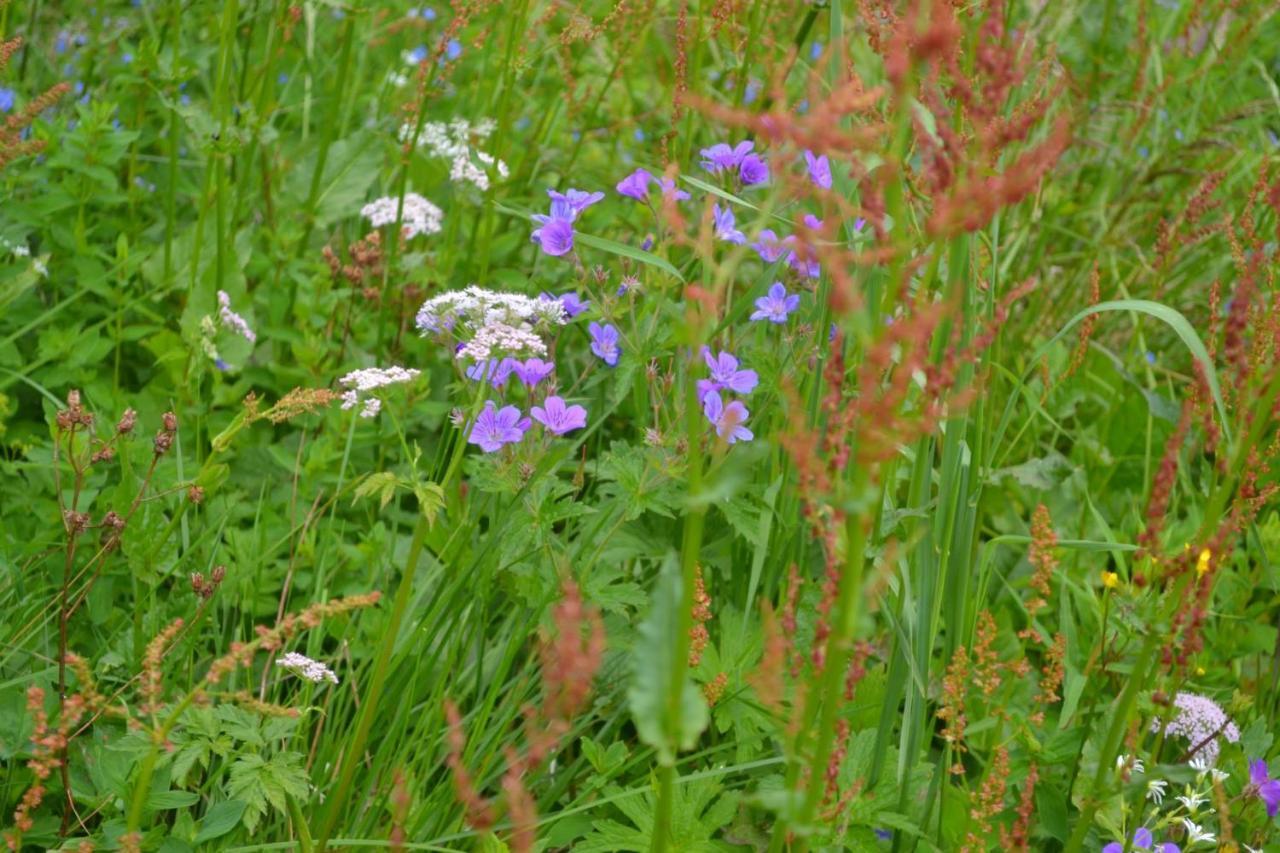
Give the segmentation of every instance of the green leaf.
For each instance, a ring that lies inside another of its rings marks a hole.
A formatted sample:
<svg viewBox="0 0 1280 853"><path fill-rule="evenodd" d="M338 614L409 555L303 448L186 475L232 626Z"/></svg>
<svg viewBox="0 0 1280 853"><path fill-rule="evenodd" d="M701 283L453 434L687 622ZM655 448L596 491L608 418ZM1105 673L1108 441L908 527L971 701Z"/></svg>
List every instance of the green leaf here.
<svg viewBox="0 0 1280 853"><path fill-rule="evenodd" d="M158 811L179 808L191 805L199 801L199 796L193 792L174 790L153 792L147 799L147 808Z"/></svg>
<svg viewBox="0 0 1280 853"><path fill-rule="evenodd" d="M211 806L200 823L200 828L195 840L197 844L221 837L234 829L241 819L247 804L242 800L233 799L217 803Z"/></svg>
<svg viewBox="0 0 1280 853"><path fill-rule="evenodd" d="M399 478L393 473L388 471L370 473L354 490L353 504L358 500L364 499L379 493L380 509L385 508L394 495Z"/></svg>
<svg viewBox="0 0 1280 853"><path fill-rule="evenodd" d="M420 511L430 526L434 526L435 521L438 514L445 504L445 496L441 486L433 482L421 482L414 485L414 491Z"/></svg>
<svg viewBox="0 0 1280 853"><path fill-rule="evenodd" d="M674 762L676 751L691 749L709 722L709 713L704 697L687 674L681 687L680 710L677 720L667 723L666 703L680 622L679 614L682 603L681 579L676 556L668 555L655 585L651 611L639 628L639 637L632 653L632 683L628 693L628 702L641 740L655 749L661 762L668 764Z"/></svg>

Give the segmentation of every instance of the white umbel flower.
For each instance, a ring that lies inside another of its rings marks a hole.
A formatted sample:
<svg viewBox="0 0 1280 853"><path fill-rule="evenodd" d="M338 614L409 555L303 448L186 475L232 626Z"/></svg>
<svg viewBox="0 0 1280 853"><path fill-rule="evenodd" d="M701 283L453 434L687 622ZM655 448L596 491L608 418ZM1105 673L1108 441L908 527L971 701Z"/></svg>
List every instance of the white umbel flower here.
<svg viewBox="0 0 1280 853"><path fill-rule="evenodd" d="M296 652L289 652L282 656L276 661L276 665L284 668L309 681L316 683L328 681L336 685L339 681L335 673L322 663Z"/></svg>
<svg viewBox="0 0 1280 853"><path fill-rule="evenodd" d="M451 332L460 338L466 338L488 325L498 323L518 327L525 323L533 325L562 325L568 321L568 316L559 300L531 298L522 294L492 291L473 285L462 290L445 292L425 302L416 315L415 323L423 334Z"/></svg>
<svg viewBox="0 0 1280 853"><path fill-rule="evenodd" d="M360 416L364 418L373 418L380 412L381 402L376 396L370 396L369 392L379 388L411 381L419 375L420 371L396 366L387 368L366 368L350 372L339 379L339 383L347 389L341 395L342 402L341 408L346 410L362 406Z"/></svg>
<svg viewBox="0 0 1280 853"><path fill-rule="evenodd" d="M457 351L457 357L485 361L497 355L524 357L535 356L544 358L547 353L546 345L537 334L524 325L518 327L499 322L495 322L479 328L472 339Z"/></svg>
<svg viewBox="0 0 1280 853"><path fill-rule="evenodd" d="M441 231L443 214L441 210L427 199L415 193L409 192L404 195L403 214L401 218L402 232L406 239L423 234L433 234ZM365 205L361 210L361 215L368 220L373 227L382 227L396 223L400 200L395 196L384 196Z"/></svg>

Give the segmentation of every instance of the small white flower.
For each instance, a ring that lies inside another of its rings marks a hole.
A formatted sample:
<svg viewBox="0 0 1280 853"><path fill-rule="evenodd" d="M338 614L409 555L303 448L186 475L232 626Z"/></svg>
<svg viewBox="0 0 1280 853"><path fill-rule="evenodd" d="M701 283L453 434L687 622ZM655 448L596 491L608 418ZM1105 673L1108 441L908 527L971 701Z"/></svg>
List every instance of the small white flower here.
<svg viewBox="0 0 1280 853"><path fill-rule="evenodd" d="M1224 782L1230 778L1230 774L1225 771L1220 770L1216 768L1210 768L1209 772L1215 782L1220 783Z"/></svg>
<svg viewBox="0 0 1280 853"><path fill-rule="evenodd" d="M1147 798L1158 805L1162 803L1167 782L1161 779L1153 779L1148 782L1147 787Z"/></svg>
<svg viewBox="0 0 1280 853"><path fill-rule="evenodd" d="M1189 819L1183 817L1182 822L1187 831L1188 835L1187 840L1189 845L1197 843L1202 841L1208 843L1213 843L1217 840L1213 834L1206 831Z"/></svg>
<svg viewBox="0 0 1280 853"><path fill-rule="evenodd" d="M1197 792L1187 787L1188 794L1184 796L1178 796L1177 800L1183 804L1187 808L1190 813L1195 814L1201 805L1208 802L1208 797Z"/></svg>
<svg viewBox="0 0 1280 853"><path fill-rule="evenodd" d="M48 277L48 269L45 263L40 259L34 259L32 262L32 268L40 277Z"/></svg>
<svg viewBox="0 0 1280 853"><path fill-rule="evenodd" d="M1124 754L1117 756L1116 763L1116 767L1118 771L1123 770L1127 764L1131 767L1131 772L1138 774L1143 774L1145 769L1142 760L1135 756L1130 756Z"/></svg>
<svg viewBox="0 0 1280 853"><path fill-rule="evenodd" d="M30 250L28 246L24 244L18 244L13 246L12 247L12 254L16 257L29 257L30 253Z"/></svg>
<svg viewBox="0 0 1280 853"><path fill-rule="evenodd" d="M335 673L324 664L296 652L290 652L277 659L276 665L287 669L305 679L315 683L327 680L336 685L339 681Z"/></svg>

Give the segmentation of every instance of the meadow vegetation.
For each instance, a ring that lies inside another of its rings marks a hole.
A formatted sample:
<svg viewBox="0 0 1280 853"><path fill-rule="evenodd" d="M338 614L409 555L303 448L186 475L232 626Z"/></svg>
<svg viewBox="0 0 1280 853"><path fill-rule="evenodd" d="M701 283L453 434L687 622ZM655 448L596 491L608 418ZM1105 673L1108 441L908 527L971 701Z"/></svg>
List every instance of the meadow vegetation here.
<svg viewBox="0 0 1280 853"><path fill-rule="evenodd" d="M1280 25L1268 0L451 0L131 0L0 0L0 830L10 850L963 851L1279 851L1280 708L1280 429Z"/></svg>

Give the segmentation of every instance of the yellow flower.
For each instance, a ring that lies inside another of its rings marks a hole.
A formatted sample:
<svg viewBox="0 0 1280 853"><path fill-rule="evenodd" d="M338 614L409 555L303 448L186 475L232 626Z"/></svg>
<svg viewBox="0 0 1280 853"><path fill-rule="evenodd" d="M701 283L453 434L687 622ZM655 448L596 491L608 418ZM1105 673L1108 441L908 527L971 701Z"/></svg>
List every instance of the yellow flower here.
<svg viewBox="0 0 1280 853"><path fill-rule="evenodd" d="M1211 549L1203 548L1199 555L1196 568L1197 577L1202 577L1209 570L1212 557Z"/></svg>
<svg viewBox="0 0 1280 853"><path fill-rule="evenodd" d="M1109 589L1116 589L1119 585L1120 581L1117 573L1108 571L1104 571L1102 574L1102 578L1104 586Z"/></svg>

